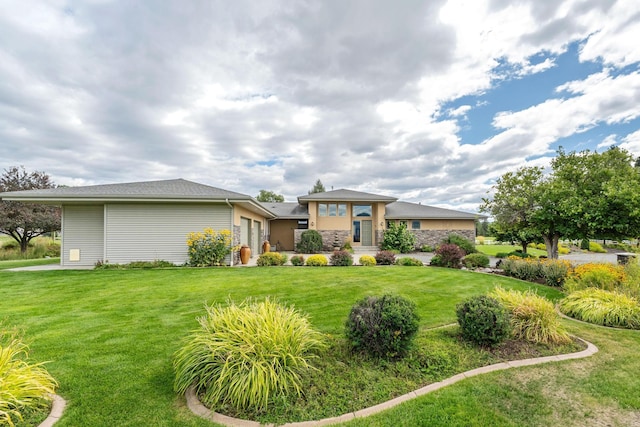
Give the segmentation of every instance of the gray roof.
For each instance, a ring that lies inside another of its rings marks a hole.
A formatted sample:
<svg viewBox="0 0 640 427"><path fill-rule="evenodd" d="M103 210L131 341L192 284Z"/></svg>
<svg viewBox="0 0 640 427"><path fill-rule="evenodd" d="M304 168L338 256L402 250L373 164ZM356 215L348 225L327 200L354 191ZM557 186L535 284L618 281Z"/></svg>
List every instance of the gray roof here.
<svg viewBox="0 0 640 427"><path fill-rule="evenodd" d="M151 199L224 200L228 199L239 200L252 200L251 196L226 190L181 179L170 180L112 184L76 187L63 187L0 193L0 198L10 200L39 201L66 201L91 199L92 200L112 200L117 199L146 200Z"/></svg>
<svg viewBox="0 0 640 427"><path fill-rule="evenodd" d="M307 195L298 197L298 201L301 203L307 203L310 201L344 201L367 202L381 202L390 203L396 201L397 198L356 191L345 189L340 189L318 193L314 193Z"/></svg>
<svg viewBox="0 0 640 427"><path fill-rule="evenodd" d="M267 202L269 203L262 202L261 204L267 209L277 216L278 219L307 219L309 216L307 207L295 202Z"/></svg>
<svg viewBox="0 0 640 427"><path fill-rule="evenodd" d="M385 219L466 219L487 218L484 215L464 212L425 205L398 201L387 205L386 208Z"/></svg>

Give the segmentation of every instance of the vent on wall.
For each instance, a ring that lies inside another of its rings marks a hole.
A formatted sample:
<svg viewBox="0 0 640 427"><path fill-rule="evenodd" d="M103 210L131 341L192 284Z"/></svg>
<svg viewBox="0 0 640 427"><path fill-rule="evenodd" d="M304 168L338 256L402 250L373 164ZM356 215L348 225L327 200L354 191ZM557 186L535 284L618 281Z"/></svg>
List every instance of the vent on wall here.
<svg viewBox="0 0 640 427"><path fill-rule="evenodd" d="M73 262L75 261L76 262L80 261L80 249L70 249L69 254L69 261Z"/></svg>

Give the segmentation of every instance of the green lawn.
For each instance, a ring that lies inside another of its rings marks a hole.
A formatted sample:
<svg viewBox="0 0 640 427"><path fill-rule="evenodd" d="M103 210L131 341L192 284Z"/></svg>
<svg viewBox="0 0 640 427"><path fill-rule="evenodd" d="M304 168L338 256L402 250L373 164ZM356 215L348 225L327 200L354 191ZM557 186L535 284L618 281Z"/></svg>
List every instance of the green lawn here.
<svg viewBox="0 0 640 427"><path fill-rule="evenodd" d="M552 299L561 296L557 290L496 276L453 270L420 267L282 268L247 268L22 272L0 272L0 310L5 325L21 327L31 347L31 357L36 361L49 360L48 369L60 383L59 393L68 401L67 411L56 426L141 426L205 426L211 424L194 416L186 409L183 398L173 394L171 359L184 337L197 326L196 317L203 315L203 304L271 295L308 313L313 326L327 333L340 334L352 303L366 295L393 292L416 301L424 328L455 322L455 303L469 296L485 292L498 284L519 289L534 287ZM589 359L514 370L470 379L408 403L370 419L356 421L355 425L584 425L596 420L628 425L640 419L640 377L634 374L640 370L640 332L616 331L566 321L572 331L601 347L600 353Z"/></svg>
<svg viewBox="0 0 640 427"><path fill-rule="evenodd" d="M476 245L476 249L480 252L490 256L495 256L499 253L507 253L518 250L522 250L522 246L506 245ZM546 251L541 250L533 248L528 248L527 253L531 255L536 256L547 255Z"/></svg>
<svg viewBox="0 0 640 427"><path fill-rule="evenodd" d="M57 257L55 258L50 258L30 259L18 260L0 261L0 270L4 270L14 268L40 265L59 264L61 258Z"/></svg>

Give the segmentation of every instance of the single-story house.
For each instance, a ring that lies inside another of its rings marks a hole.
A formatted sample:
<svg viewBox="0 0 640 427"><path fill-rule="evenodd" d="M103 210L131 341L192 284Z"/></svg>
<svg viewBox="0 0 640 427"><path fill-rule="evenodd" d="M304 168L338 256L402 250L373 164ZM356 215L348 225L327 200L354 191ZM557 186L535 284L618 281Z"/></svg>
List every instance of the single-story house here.
<svg viewBox="0 0 640 427"><path fill-rule="evenodd" d="M232 230L234 245L249 245L254 255L260 253L263 241L267 240L278 250L293 250L303 231L314 228L322 235L325 249L329 250L337 239L342 243L349 241L353 247L376 247L381 242L384 231L391 222L403 222L417 236L417 247L427 244L434 246L450 233L457 233L471 239L475 239L475 220L483 217L475 214L398 201L392 197L342 189L300 196L297 203L260 203L250 196L181 179L171 180L46 189L0 193L1 200L60 205L62 209L62 232L61 265L91 266L97 262L122 263L141 261L164 260L179 264L187 261L186 235L208 227L218 230ZM237 257L228 261L233 264Z"/></svg>

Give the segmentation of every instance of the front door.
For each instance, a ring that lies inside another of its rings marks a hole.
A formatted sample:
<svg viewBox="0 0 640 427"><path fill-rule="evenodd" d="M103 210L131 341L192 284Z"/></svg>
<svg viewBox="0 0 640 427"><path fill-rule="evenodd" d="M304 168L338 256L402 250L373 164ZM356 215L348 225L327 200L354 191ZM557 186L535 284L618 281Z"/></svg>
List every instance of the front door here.
<svg viewBox="0 0 640 427"><path fill-rule="evenodd" d="M362 220L361 223L361 238L362 246L373 246L372 231L372 221L370 220Z"/></svg>

